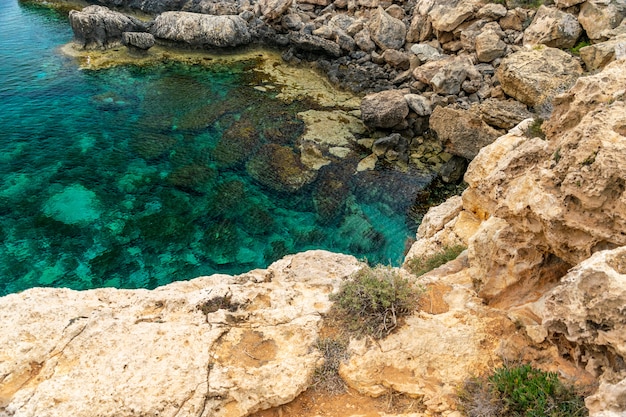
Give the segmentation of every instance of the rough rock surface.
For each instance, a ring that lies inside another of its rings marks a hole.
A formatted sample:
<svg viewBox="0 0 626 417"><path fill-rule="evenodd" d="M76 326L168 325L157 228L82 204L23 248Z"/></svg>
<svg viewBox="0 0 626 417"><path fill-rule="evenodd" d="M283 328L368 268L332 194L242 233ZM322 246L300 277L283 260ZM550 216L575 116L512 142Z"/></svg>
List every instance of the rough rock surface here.
<svg viewBox="0 0 626 417"><path fill-rule="evenodd" d="M156 38L183 43L195 47L232 47L249 43L251 38L246 21L238 16L215 16L185 12L166 12L157 16L150 31Z"/></svg>
<svg viewBox="0 0 626 417"><path fill-rule="evenodd" d="M590 39L595 40L606 40L607 36L611 29L615 28L621 24L626 15L626 6L622 0L589 0L582 3L578 19Z"/></svg>
<svg viewBox="0 0 626 417"><path fill-rule="evenodd" d="M592 71L601 69L614 60L626 57L626 34L622 34L610 40L587 46L580 49L580 56L585 64L587 71Z"/></svg>
<svg viewBox="0 0 626 417"><path fill-rule="evenodd" d="M433 273L430 279L425 277L420 282L424 285L433 284L423 301L424 310L407 318L405 326L386 338L375 343L367 339L352 340L349 347L351 357L347 363L340 368L340 373L349 386L361 393L376 397L395 391L404 393L414 398L420 398L432 414L454 408L458 388L469 376L482 374L501 359L496 354L507 342L507 338L501 336L513 332L514 324L505 315L489 312L475 295L471 287L471 280L464 267L462 258L448 266L445 275Z"/></svg>
<svg viewBox="0 0 626 417"><path fill-rule="evenodd" d="M72 10L69 13L69 19L75 37L75 41L82 47L86 49L107 48L118 45L122 42L122 35L125 32L142 31L146 28L142 22L119 12L112 11L103 6L92 5L85 7L82 11Z"/></svg>
<svg viewBox="0 0 626 417"><path fill-rule="evenodd" d="M582 33L582 28L575 16L557 9L547 7L542 5L538 10L530 26L524 32L524 37L523 41L525 45L534 45L541 44L555 48L572 48L576 43Z"/></svg>
<svg viewBox="0 0 626 417"><path fill-rule="evenodd" d="M404 44L406 36L406 26L402 21L389 15L382 7L379 7L377 13L373 18L369 26L370 33L372 39L383 51L387 49L400 49Z"/></svg>
<svg viewBox="0 0 626 417"><path fill-rule="evenodd" d="M3 347L0 353L0 413L7 415L49 417L129 416L150 415L244 416L256 410L286 403L306 389L320 355L313 345L317 338L322 314L329 309L328 294L361 265L354 257L321 251L313 251L287 257L273 264L266 270L255 270L239 276L216 275L168 285L152 291L105 289L78 292L65 289L34 289L0 298L0 342Z"/></svg>
<svg viewBox="0 0 626 417"><path fill-rule="evenodd" d="M456 109L452 107L437 107L433 112L430 118L430 128L436 132L440 142L444 145L447 152L456 155L469 159L473 159L478 153L480 149L496 140L500 134L499 132L485 123L481 117L480 112L473 108L469 110L460 109Z"/></svg>
<svg viewBox="0 0 626 417"><path fill-rule="evenodd" d="M122 44L131 48L144 51L154 46L155 40L153 35L149 33L143 32L124 32L122 35Z"/></svg>
<svg viewBox="0 0 626 417"><path fill-rule="evenodd" d="M536 106L549 105L554 96L567 90L583 72L578 61L565 52L558 49L546 47L541 47L530 50L524 50L505 57L496 72L497 77L501 84L503 91L510 96L529 106Z"/></svg>
<svg viewBox="0 0 626 417"><path fill-rule="evenodd" d="M470 245L469 254L479 292L485 299L497 303L512 297L534 297L521 289L539 288L558 278L569 265L576 265L598 251L626 245L625 189L623 167L626 162L626 105L623 98L623 60L609 65L602 73L581 79L577 85L557 103L552 117L547 123L550 141L526 137L521 128L509 133L482 150L469 167L465 177L470 187L463 193L464 207L489 220L483 223ZM590 89L599 89L598 97L607 96L604 102L587 96Z"/></svg>
<svg viewBox="0 0 626 417"><path fill-rule="evenodd" d="M362 100L361 107L361 116L364 123L368 126L373 127L390 128L397 125L403 121L409 112L409 107L403 93L397 90L390 90L376 93L367 96Z"/></svg>
<svg viewBox="0 0 626 417"><path fill-rule="evenodd" d="M626 303L626 246L617 249L598 252L572 270L561 280L561 284L544 297L543 324L549 337L568 350L577 362L586 367L587 371L597 376L605 374L604 383L611 386L611 395L606 399L607 386L585 402L592 413L605 412L622 412L626 407L626 367L623 361L610 359L626 357L626 318L623 313L623 307Z"/></svg>

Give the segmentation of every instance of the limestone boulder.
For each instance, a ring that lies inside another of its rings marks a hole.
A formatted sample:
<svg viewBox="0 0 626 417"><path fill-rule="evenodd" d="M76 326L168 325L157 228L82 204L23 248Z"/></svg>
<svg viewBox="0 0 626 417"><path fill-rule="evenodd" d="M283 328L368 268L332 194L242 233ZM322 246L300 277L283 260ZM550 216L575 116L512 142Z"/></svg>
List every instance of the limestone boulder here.
<svg viewBox="0 0 626 417"><path fill-rule="evenodd" d="M475 39L475 46L477 57L480 62L490 62L505 55L506 49L506 45L496 31L492 30L487 30L480 33Z"/></svg>
<svg viewBox="0 0 626 417"><path fill-rule="evenodd" d="M580 56L584 63L587 70L592 71L604 68L609 63L617 59L626 58L626 34L623 34L607 41L598 43L584 47L580 49Z"/></svg>
<svg viewBox="0 0 626 417"><path fill-rule="evenodd" d="M446 151L451 154L461 156L468 159L473 159L478 153L481 148L491 143L500 136L499 132L485 123L482 119L479 111L474 108L467 110L451 107L436 107L429 120L430 128L436 132L439 140L444 146Z"/></svg>
<svg viewBox="0 0 626 417"><path fill-rule="evenodd" d="M122 42L122 36L124 32L140 32L145 31L146 25L138 19L128 16L122 13L113 11L103 6L94 5L86 7L80 11L72 10L69 13L70 24L74 33L74 41L81 47L85 49L105 49L120 45Z"/></svg>
<svg viewBox="0 0 626 417"><path fill-rule="evenodd" d="M341 47L335 42L321 37L300 32L291 32L289 35L289 40L294 48L301 51L326 55L337 58L342 55Z"/></svg>
<svg viewBox="0 0 626 417"><path fill-rule="evenodd" d="M432 22L428 15L429 13L435 5L436 1L434 0L417 0L413 9L413 16L411 19L407 33L407 42L413 42L417 43L427 41L431 38L433 33Z"/></svg>
<svg viewBox="0 0 626 417"><path fill-rule="evenodd" d="M550 47L564 49L573 47L576 43L582 33L582 28L575 15L554 8L550 8L542 5L537 11L531 24L524 32L523 44L532 46L542 44Z"/></svg>
<svg viewBox="0 0 626 417"><path fill-rule="evenodd" d="M361 117L363 121L368 127L375 128L391 128L403 122L409 113L409 108L403 93L398 90L388 90L368 95L364 97L361 103Z"/></svg>
<svg viewBox="0 0 626 417"><path fill-rule="evenodd" d="M496 72L497 78L501 85L502 89L506 94L531 107L545 107L548 113L554 96L565 91L570 88L582 73L582 69L577 60L567 53L556 48L544 47L538 47L531 50L523 50L512 54L503 59Z"/></svg>
<svg viewBox="0 0 626 417"><path fill-rule="evenodd" d="M278 19L284 15L288 11L292 4L294 0L260 0L258 3L262 16L268 21L273 21Z"/></svg>
<svg viewBox="0 0 626 417"><path fill-rule="evenodd" d="M610 30L615 28L621 24L626 15L626 5L623 1L617 0L589 0L584 2L581 6L580 12L578 16L578 20L584 29L588 37L592 40L600 41L608 39Z"/></svg>
<svg viewBox="0 0 626 417"><path fill-rule="evenodd" d="M494 127L508 130L514 127L524 120L532 117L532 114L528 110L526 105L515 100L501 100L490 98L485 100L478 105L478 108L481 114L481 118L488 124Z"/></svg>
<svg viewBox="0 0 626 417"><path fill-rule="evenodd" d="M391 16L382 7L378 7L369 25L370 35L374 43L382 50L391 49L400 49L404 45L406 36L406 25L400 20Z"/></svg>
<svg viewBox="0 0 626 417"><path fill-rule="evenodd" d="M432 108L431 101L426 97L422 95L416 94L406 94L404 97L411 110L412 110L419 116L429 116L432 112Z"/></svg>
<svg viewBox="0 0 626 417"><path fill-rule="evenodd" d="M87 417L95 415L117 417L146 415L246 416L258 410L289 402L307 388L321 354L314 348L322 315L331 307L327 295L361 265L353 257L320 251L312 251L284 258L264 270L257 270L238 276L216 275L172 284L152 290L100 289L80 292L63 289L37 288L0 298L0 339L3 347L0 353L0 371L3 377L0 383L0 409L8 415L65 416Z"/></svg>
<svg viewBox="0 0 626 417"><path fill-rule="evenodd" d="M248 44L252 39L246 21L240 17L233 15L217 16L186 12L165 12L156 17L151 32L155 38L176 42L195 47L231 47Z"/></svg>
<svg viewBox="0 0 626 417"><path fill-rule="evenodd" d="M472 1L458 0L440 0L442 1L437 1L428 14L431 21L433 29L439 32L450 32L454 30L465 21L472 17L477 10L482 6L479 1L471 0Z"/></svg>
<svg viewBox="0 0 626 417"><path fill-rule="evenodd" d="M430 45L426 44L416 44L411 47L410 51L419 59L421 63L424 63L445 58L445 56L437 49Z"/></svg>

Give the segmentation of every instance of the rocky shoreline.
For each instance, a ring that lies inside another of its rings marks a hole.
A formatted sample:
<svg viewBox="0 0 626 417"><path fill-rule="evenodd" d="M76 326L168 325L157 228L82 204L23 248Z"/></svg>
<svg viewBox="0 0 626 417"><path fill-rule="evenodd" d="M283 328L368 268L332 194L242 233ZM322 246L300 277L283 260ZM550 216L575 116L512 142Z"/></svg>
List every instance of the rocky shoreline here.
<svg viewBox="0 0 626 417"><path fill-rule="evenodd" d="M232 50L252 44L279 48L284 60L293 64L308 63L325 74L334 85L365 96L361 105L361 118L370 130L380 132L372 158L408 164L412 152L430 134L435 134L444 150L451 155L437 165L444 181L458 182L467 163L485 146L528 117L547 119L552 112L552 98L568 89L585 72L596 71L626 54L626 6L616 0L605 2L581 1L558 1L551 6L526 4L522 1L497 2L446 0L414 0L396 3L377 0L340 0L182 1L106 1L69 13L76 44L81 49L111 49L123 44L138 55L156 44L206 50ZM146 21L108 8L145 13L153 17Z"/></svg>
<svg viewBox="0 0 626 417"><path fill-rule="evenodd" d="M72 13L72 25L82 46L148 45L151 34L156 43L198 39L184 35L189 27L220 28L204 37L217 43L262 42L281 46L288 61L312 60L338 84L368 93L360 103L360 120L370 129L382 132L370 145L375 158L401 162L404 150L428 134L459 162L471 160L464 176L469 188L426 214L406 259L422 258L458 243L468 248L457 259L417 279L409 274L407 265L396 270L426 289L419 307L396 332L381 340L352 339L339 375L354 392L367 396L402 395L419 400L419 411L376 414L409 417L461 417L456 394L461 383L504 363L527 362L589 388L586 404L592 417L618 417L626 414L626 139L626 106L625 5L621 1L557 0L554 5L535 8L472 1L430 0L394 4L368 0L242 2L133 2L112 4L160 15L148 23L98 6ZM329 295L362 264L351 256L312 251L286 257L267 268L236 276L219 275L170 284L152 291L105 289L78 292L62 289L32 289L0 299L0 416L245 416L276 406L275 415L286 415L282 408L308 388L321 355L314 342L328 326ZM334 415L359 416L358 402ZM565 49L579 46L581 38L590 40L577 57ZM455 171L443 163L440 175ZM448 180L459 181L462 170ZM249 34L231 36L241 29ZM541 127L532 119L545 119Z"/></svg>

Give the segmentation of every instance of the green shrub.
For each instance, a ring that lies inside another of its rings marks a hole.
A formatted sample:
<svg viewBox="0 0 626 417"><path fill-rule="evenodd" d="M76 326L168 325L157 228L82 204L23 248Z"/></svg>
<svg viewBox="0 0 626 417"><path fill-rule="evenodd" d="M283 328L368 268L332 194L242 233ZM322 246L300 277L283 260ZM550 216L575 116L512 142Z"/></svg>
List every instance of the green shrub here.
<svg viewBox="0 0 626 417"><path fill-rule="evenodd" d="M423 259L418 257L410 258L406 263L407 269L412 273L418 277L426 273L443 265L448 262L457 258L461 252L462 252L467 248L461 245L445 246L443 251Z"/></svg>
<svg viewBox="0 0 626 417"><path fill-rule="evenodd" d="M576 393L575 389L564 384L559 380L556 373L542 371L534 368L529 364L512 367L505 366L497 369L491 376L483 378L474 378L466 383L459 396L461 408L470 417L580 417L589 415L584 405L583 397Z"/></svg>
<svg viewBox="0 0 626 417"><path fill-rule="evenodd" d="M535 118L533 122L529 125L525 133L527 137L532 139L533 138L538 137L545 140L546 136L542 129L542 127L544 120L541 118Z"/></svg>
<svg viewBox="0 0 626 417"><path fill-rule="evenodd" d="M381 338L391 333L398 324L398 319L411 313L417 307L417 301L420 291L412 287L409 281L401 276L399 272L392 268L379 265L373 268L364 267L351 276L351 279L345 282L338 293L331 296L339 313L338 315L350 331L358 335L367 335L377 338Z"/></svg>
<svg viewBox="0 0 626 417"><path fill-rule="evenodd" d="M323 364L315 369L313 377L312 385L314 389L324 391L333 394L339 394L345 392L346 388L345 383L339 375L338 371L341 363L347 360L349 356L347 350L348 341L344 338L334 338L329 337L318 339L315 346L322 353L324 360Z"/></svg>
<svg viewBox="0 0 626 417"><path fill-rule="evenodd" d="M573 47L569 49L572 54L577 56L580 55L580 49L584 48L582 47L590 46L591 44L588 39L584 39L580 41Z"/></svg>

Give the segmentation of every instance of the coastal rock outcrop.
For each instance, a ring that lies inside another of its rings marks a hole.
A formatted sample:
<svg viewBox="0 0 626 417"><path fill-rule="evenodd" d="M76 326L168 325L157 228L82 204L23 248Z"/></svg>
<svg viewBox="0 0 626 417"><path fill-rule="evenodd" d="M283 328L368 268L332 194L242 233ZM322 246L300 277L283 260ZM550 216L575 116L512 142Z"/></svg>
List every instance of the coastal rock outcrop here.
<svg viewBox="0 0 626 417"><path fill-rule="evenodd" d="M70 10L69 15L70 23L75 36L75 40L82 48L89 49L104 49L119 45L122 41L122 36L124 32L143 32L147 28L146 24L138 19L128 16L122 13L113 11L103 6L92 5L85 7L82 11Z"/></svg>
<svg viewBox="0 0 626 417"><path fill-rule="evenodd" d="M206 15L198 13L182 12L166 12L158 15L151 28L151 33L158 39L183 43L189 46L198 47L231 47L248 44L252 39L246 21L240 17L232 15L220 16Z"/></svg>
<svg viewBox="0 0 626 417"><path fill-rule="evenodd" d="M361 266L354 257L321 251L311 251L282 259L264 270L255 270L239 276L216 275L172 284L153 290L121 290L109 288L78 292L65 289L38 288L0 298L0 337L3 348L0 354L0 413L18 416L128 416L151 415L245 416L255 411L288 402L307 388L320 355L314 347L323 314L331 307L328 296L345 278Z"/></svg>

